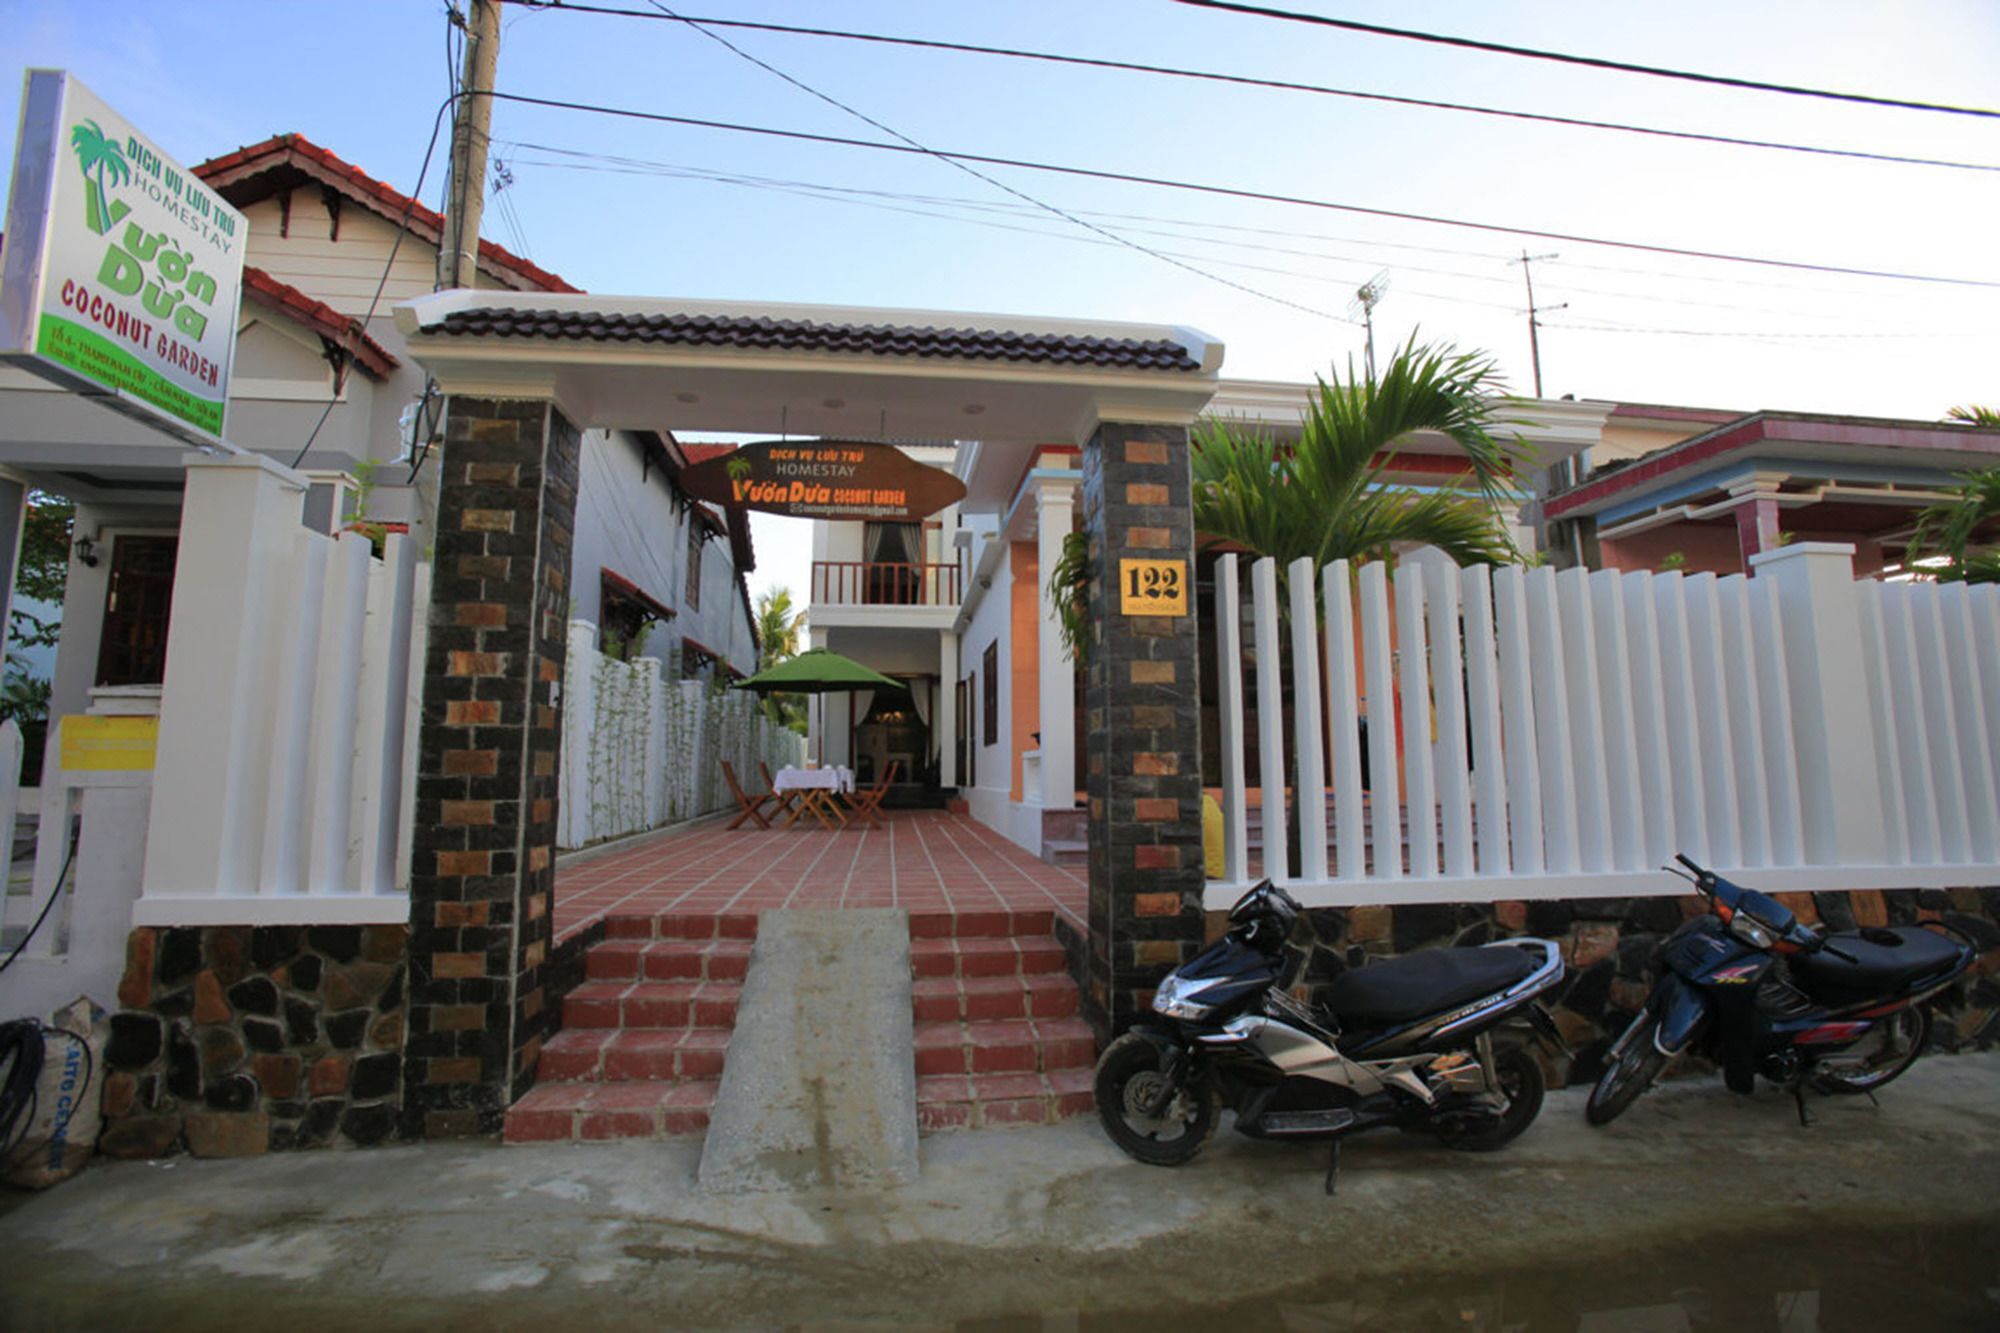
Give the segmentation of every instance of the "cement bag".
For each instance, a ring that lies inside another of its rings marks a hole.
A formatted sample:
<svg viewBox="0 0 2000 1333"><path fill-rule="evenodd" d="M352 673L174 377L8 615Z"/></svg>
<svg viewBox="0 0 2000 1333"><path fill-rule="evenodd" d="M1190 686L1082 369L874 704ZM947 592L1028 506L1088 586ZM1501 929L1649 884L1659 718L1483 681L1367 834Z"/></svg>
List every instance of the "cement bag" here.
<svg viewBox="0 0 2000 1333"><path fill-rule="evenodd" d="M102 1056L108 1037L108 1021L88 999L81 998L52 1016L51 1024L42 1031L42 1061L31 1104L23 1110L27 1123L12 1125L4 1161L0 1161L0 1179L17 1188L43 1189L78 1172L93 1153L101 1125Z"/></svg>

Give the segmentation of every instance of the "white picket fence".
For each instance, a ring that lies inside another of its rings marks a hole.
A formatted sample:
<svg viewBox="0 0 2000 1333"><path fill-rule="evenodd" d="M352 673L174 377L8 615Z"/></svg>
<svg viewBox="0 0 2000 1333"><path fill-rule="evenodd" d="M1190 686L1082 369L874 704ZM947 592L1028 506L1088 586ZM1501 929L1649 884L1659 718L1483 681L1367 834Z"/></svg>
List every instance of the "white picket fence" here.
<svg viewBox="0 0 2000 1333"><path fill-rule="evenodd" d="M754 697L740 692L715 693L701 681L665 681L658 659L616 660L597 651L598 628L586 621L571 621L568 636L558 846L574 848L728 808L732 803L719 763L728 760L747 787L761 789L758 761L776 768L801 761L804 739L764 718Z"/></svg>
<svg viewBox="0 0 2000 1333"><path fill-rule="evenodd" d="M380 559L360 534L327 537L300 524L305 479L266 460L248 456L190 462L178 555L141 895L133 919L139 925L268 924L406 920L418 714L430 571L407 536L390 535Z"/></svg>
<svg viewBox="0 0 2000 1333"><path fill-rule="evenodd" d="M1273 559L1249 565L1250 641L1258 709L1245 709L1241 573L1235 554L1220 557L1215 573L1226 879L1209 884L1208 906L1225 907L1251 876L1245 744L1255 744L1261 783L1262 868L1311 905L1645 895L1683 887L1656 869L1677 851L1775 890L1955 886L2000 883L2000 587L1854 581L1850 546L1800 543L1753 559L1757 576L1475 567L1461 569L1430 554L1397 565L1295 562L1287 570L1288 630ZM1287 859L1286 785L1304 821L1297 867ZM1282 651L1292 666L1291 727L1279 705ZM1370 793L1364 796L1359 722L1366 717Z"/></svg>

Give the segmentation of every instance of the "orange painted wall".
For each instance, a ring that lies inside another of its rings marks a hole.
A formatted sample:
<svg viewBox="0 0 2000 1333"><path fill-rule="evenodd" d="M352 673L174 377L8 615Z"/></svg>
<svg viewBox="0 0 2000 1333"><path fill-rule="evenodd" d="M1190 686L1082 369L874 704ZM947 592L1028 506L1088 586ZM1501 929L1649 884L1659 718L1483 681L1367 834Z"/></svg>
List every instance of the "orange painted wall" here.
<svg viewBox="0 0 2000 1333"><path fill-rule="evenodd" d="M1009 778L1011 799L1019 803L1023 798L1021 755L1037 748L1033 735L1039 731L1039 588L1037 548L1035 542L1011 542L1009 551L1010 577L1009 681L1012 729Z"/></svg>

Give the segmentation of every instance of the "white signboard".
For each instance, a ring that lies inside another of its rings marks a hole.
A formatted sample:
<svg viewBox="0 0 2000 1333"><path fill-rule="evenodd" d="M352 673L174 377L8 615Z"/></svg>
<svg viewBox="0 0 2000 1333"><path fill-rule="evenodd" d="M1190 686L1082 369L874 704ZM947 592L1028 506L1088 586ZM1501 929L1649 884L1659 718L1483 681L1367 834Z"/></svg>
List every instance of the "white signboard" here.
<svg viewBox="0 0 2000 1333"><path fill-rule="evenodd" d="M248 227L246 219L67 72L32 69L27 73L0 267L0 357L188 438L207 443L222 437Z"/></svg>

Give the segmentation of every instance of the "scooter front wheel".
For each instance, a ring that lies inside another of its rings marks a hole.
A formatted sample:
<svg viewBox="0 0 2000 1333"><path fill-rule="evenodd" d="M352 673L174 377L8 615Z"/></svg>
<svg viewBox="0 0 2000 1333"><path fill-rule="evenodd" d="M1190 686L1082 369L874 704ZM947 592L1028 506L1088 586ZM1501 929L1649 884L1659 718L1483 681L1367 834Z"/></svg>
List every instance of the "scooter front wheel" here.
<svg viewBox="0 0 2000 1333"><path fill-rule="evenodd" d="M1219 1096L1211 1081L1199 1079L1171 1088L1160 1068L1160 1048L1143 1036L1130 1032L1113 1042L1101 1056L1096 1069L1094 1092L1100 1119L1108 1135L1121 1150L1144 1164L1177 1167L1195 1158L1212 1138L1219 1120Z"/></svg>
<svg viewBox="0 0 2000 1333"><path fill-rule="evenodd" d="M1658 1049L1656 1042L1659 1026L1658 1017L1647 1015L1636 1020L1634 1026L1615 1046L1613 1058L1592 1090L1586 1104L1586 1119L1592 1126L1603 1126L1616 1119L1653 1083L1669 1061L1669 1057Z"/></svg>

